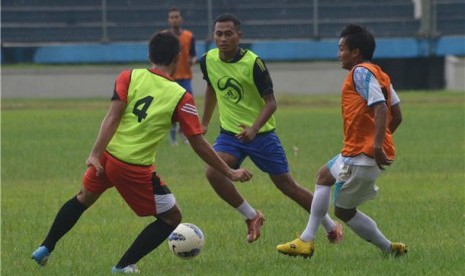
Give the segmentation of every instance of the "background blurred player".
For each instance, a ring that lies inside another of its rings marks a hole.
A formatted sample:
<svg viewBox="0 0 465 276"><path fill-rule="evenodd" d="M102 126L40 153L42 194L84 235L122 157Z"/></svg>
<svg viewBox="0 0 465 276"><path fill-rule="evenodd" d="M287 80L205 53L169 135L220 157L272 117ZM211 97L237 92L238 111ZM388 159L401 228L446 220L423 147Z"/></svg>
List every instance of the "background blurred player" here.
<svg viewBox="0 0 465 276"><path fill-rule="evenodd" d="M168 14L168 23L170 27L169 31L178 37L181 47L180 56L176 70L173 76L176 82L186 89L187 93L193 94L193 91L191 83L192 77L192 73L191 66L197 62L195 46L195 39L193 33L186 29L182 28L183 20L181 9L174 7L169 9ZM177 124L174 124L170 132L170 143L173 145L177 145L176 137L176 133L179 133L184 142L188 142L184 136L180 128L178 128Z"/></svg>

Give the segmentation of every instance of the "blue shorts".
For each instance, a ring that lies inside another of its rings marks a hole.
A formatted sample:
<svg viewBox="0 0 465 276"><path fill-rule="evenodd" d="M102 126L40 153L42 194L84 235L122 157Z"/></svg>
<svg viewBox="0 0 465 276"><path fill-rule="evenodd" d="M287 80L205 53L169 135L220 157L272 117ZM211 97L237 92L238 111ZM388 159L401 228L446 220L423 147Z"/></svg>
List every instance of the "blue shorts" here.
<svg viewBox="0 0 465 276"><path fill-rule="evenodd" d="M187 90L185 91L192 95L193 93L191 83L191 79L177 79L176 82L185 89Z"/></svg>
<svg viewBox="0 0 465 276"><path fill-rule="evenodd" d="M223 152L232 155L238 159L238 163L236 164L236 168L239 168L244 159L248 156L260 170L271 175L281 175L289 172L289 168L287 159L284 150L278 137L274 131L264 133L255 135L257 136L250 142L243 142L238 139L232 134L221 132L214 143L213 148L218 152Z"/></svg>

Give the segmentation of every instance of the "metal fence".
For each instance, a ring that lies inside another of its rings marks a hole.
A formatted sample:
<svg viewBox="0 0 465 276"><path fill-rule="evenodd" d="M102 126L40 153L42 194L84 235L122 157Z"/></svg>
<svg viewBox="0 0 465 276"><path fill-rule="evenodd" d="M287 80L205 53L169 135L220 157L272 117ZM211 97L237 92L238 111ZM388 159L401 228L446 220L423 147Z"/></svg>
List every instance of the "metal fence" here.
<svg viewBox="0 0 465 276"><path fill-rule="evenodd" d="M465 0L459 0L283 0L180 0L174 1L134 0L3 0L1 4L2 30L2 44L30 44L55 43L146 41L153 32L167 28L167 12L170 7L177 6L183 11L184 27L192 31L198 40L210 40L211 23L218 14L231 11L243 21L244 41L269 40L335 38L346 23L361 23L371 29L377 37L428 37L458 35L465 35Z"/></svg>

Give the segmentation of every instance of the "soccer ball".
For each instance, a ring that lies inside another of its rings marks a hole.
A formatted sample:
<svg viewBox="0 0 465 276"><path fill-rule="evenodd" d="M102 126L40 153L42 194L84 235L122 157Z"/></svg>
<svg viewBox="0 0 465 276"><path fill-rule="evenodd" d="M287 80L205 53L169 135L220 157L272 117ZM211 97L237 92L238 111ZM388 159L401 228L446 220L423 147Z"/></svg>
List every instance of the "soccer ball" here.
<svg viewBox="0 0 465 276"><path fill-rule="evenodd" d="M196 225L189 223L181 223L170 235L168 238L168 242L169 248L177 257L184 259L189 259L199 255L204 244L204 236L202 232Z"/></svg>

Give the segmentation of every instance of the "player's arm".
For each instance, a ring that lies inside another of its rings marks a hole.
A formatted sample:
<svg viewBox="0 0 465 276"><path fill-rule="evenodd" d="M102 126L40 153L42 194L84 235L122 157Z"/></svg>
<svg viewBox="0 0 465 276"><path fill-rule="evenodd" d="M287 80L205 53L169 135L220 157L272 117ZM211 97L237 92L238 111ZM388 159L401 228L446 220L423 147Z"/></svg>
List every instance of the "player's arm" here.
<svg viewBox="0 0 465 276"><path fill-rule="evenodd" d="M389 165L393 162L387 156L383 149L385 138L387 122L387 117L388 109L385 102L379 102L373 106L374 110L374 129L375 133L374 142L373 149L374 147L374 158L380 169L384 170L384 165Z"/></svg>
<svg viewBox="0 0 465 276"><path fill-rule="evenodd" d="M224 175L229 179L233 181L239 181L244 182L250 180L253 174L246 170L241 168L236 170L229 167L218 155L213 149L210 144L206 140L202 134L198 134L196 135L188 136L187 138L191 146L198 156L207 164Z"/></svg>
<svg viewBox="0 0 465 276"><path fill-rule="evenodd" d="M276 100L273 93L262 96L265 101L265 104L262 110L252 126L241 125L242 129L240 133L236 135L236 138L243 141L249 141L253 140L258 132L263 126L270 118L277 109L277 105Z"/></svg>
<svg viewBox="0 0 465 276"><path fill-rule="evenodd" d="M106 147L115 133L118 126L125 111L126 103L120 100L112 100L110 107L105 117L102 122L96 141L92 149L86 162L86 166L94 166L97 171L97 176L103 172L103 168L100 162L100 159Z"/></svg>
<svg viewBox="0 0 465 276"><path fill-rule="evenodd" d="M217 102L216 94L215 93L213 89L210 85L207 85L205 92L204 103L202 117L202 121L203 133L206 133L208 129L208 126L216 106Z"/></svg>
<svg viewBox="0 0 465 276"><path fill-rule="evenodd" d="M125 110L126 106L128 89L131 77L131 70L125 70L119 74L116 80L111 105L105 117L102 122L97 138L86 162L86 166L94 166L97 171L97 176L103 172L103 167L101 166L100 159L108 144L116 131L117 127L118 127Z"/></svg>
<svg viewBox="0 0 465 276"><path fill-rule="evenodd" d="M265 104L252 126L241 125L242 129L241 133L237 134L236 137L241 140L245 141L249 141L255 138L256 134L271 117L277 108L277 103L274 94L272 81L269 72L266 67L264 62L258 57L255 62L253 70L254 80L256 86L261 96L264 100Z"/></svg>
<svg viewBox="0 0 465 276"><path fill-rule="evenodd" d="M244 169L235 170L229 167L216 153L202 134L203 130L198 117L197 112L193 98L189 93L185 93L177 107L174 115L174 119L179 122L181 129L189 141L189 143L198 156L206 163L233 181L240 181L242 182L250 180L252 174Z"/></svg>
<svg viewBox="0 0 465 276"><path fill-rule="evenodd" d="M402 121L402 115L400 105L399 103L395 104L396 105L391 106L391 120L389 124L389 129L391 133L394 133Z"/></svg>
<svg viewBox="0 0 465 276"><path fill-rule="evenodd" d="M391 84L390 90L391 92L391 119L389 123L389 129L391 133L394 133L402 121L402 115L400 105L400 99Z"/></svg>
<svg viewBox="0 0 465 276"><path fill-rule="evenodd" d="M191 42L189 55L190 57L190 64L192 65L196 63L197 62L197 58L195 46L195 39L192 35Z"/></svg>
<svg viewBox="0 0 465 276"><path fill-rule="evenodd" d="M217 100L215 92L212 87L208 77L208 72L206 68L206 54L204 54L200 60L200 62L199 60L201 70L203 74L203 78L207 83L207 85L205 91L203 110L202 117L202 121L201 119L203 129L203 133L206 133L208 129L208 126L212 116L217 103Z"/></svg>
<svg viewBox="0 0 465 276"><path fill-rule="evenodd" d="M389 160L383 148L385 139L386 131L388 124L387 120L388 116L388 109L386 99L382 91L380 83L376 78L367 68L361 66L355 68L353 72L353 80L358 94L365 99L368 107L373 109L374 113L374 141L373 146L374 154L374 158L379 168L383 170L385 165L390 165L393 160Z"/></svg>

